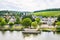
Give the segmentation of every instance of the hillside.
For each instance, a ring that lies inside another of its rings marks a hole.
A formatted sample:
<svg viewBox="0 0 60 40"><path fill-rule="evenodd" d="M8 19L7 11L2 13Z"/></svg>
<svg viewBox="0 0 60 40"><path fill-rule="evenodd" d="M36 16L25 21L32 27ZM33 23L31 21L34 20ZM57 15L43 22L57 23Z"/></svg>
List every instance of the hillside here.
<svg viewBox="0 0 60 40"><path fill-rule="evenodd" d="M46 10L36 11L35 10L33 14L37 16L59 16L60 14L60 9L48 9Z"/></svg>
<svg viewBox="0 0 60 40"><path fill-rule="evenodd" d="M18 11L14 11L2 10L1 12L0 10L0 15L5 15L7 13L10 15L17 15L15 14L21 15L25 13L32 13L30 12L26 11L28 12L22 11L24 12Z"/></svg>

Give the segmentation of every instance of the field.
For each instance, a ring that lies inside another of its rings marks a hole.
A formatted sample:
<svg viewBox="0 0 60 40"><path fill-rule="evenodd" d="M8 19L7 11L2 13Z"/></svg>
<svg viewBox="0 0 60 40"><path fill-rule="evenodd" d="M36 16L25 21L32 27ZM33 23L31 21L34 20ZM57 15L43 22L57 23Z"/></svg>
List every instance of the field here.
<svg viewBox="0 0 60 40"><path fill-rule="evenodd" d="M37 16L59 16L60 15L60 11L45 11L43 12L34 12L33 14Z"/></svg>

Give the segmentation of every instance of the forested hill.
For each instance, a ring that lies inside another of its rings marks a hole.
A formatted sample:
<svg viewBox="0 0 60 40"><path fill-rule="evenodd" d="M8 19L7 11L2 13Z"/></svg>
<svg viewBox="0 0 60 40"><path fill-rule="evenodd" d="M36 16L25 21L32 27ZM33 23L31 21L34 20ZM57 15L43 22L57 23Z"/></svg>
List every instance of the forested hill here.
<svg viewBox="0 0 60 40"><path fill-rule="evenodd" d="M60 8L58 9L49 9L38 11L34 11L34 13L32 14L39 16L59 16L60 14Z"/></svg>
<svg viewBox="0 0 60 40"><path fill-rule="evenodd" d="M60 8L53 8L55 9L51 9L39 10L33 12L40 12L51 11L60 11Z"/></svg>
<svg viewBox="0 0 60 40"><path fill-rule="evenodd" d="M3 15L7 13L10 14L16 14L27 13L31 13L28 11L22 11L24 12L18 11L11 11L5 10L1 10L0 13L0 15Z"/></svg>

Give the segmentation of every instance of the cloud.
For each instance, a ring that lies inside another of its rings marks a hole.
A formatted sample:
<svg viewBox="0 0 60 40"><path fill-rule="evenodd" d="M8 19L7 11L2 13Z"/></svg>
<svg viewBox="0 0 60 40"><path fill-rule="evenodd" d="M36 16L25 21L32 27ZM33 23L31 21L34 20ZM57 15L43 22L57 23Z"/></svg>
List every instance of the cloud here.
<svg viewBox="0 0 60 40"><path fill-rule="evenodd" d="M7 10L11 10L24 11L31 11L38 10L42 10L52 8L60 8L60 4L59 6L60 2L60 0L1 0L0 3L0 10L5 10L3 9Z"/></svg>

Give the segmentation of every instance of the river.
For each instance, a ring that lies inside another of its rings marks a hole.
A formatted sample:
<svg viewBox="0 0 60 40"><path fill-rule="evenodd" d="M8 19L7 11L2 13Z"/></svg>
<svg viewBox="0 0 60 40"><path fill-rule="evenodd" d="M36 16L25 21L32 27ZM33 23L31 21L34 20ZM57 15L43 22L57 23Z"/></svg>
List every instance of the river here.
<svg viewBox="0 0 60 40"><path fill-rule="evenodd" d="M23 34L22 31L12 31L14 32L6 31L0 31L0 40L60 40L60 33L48 32L42 32L39 34Z"/></svg>

